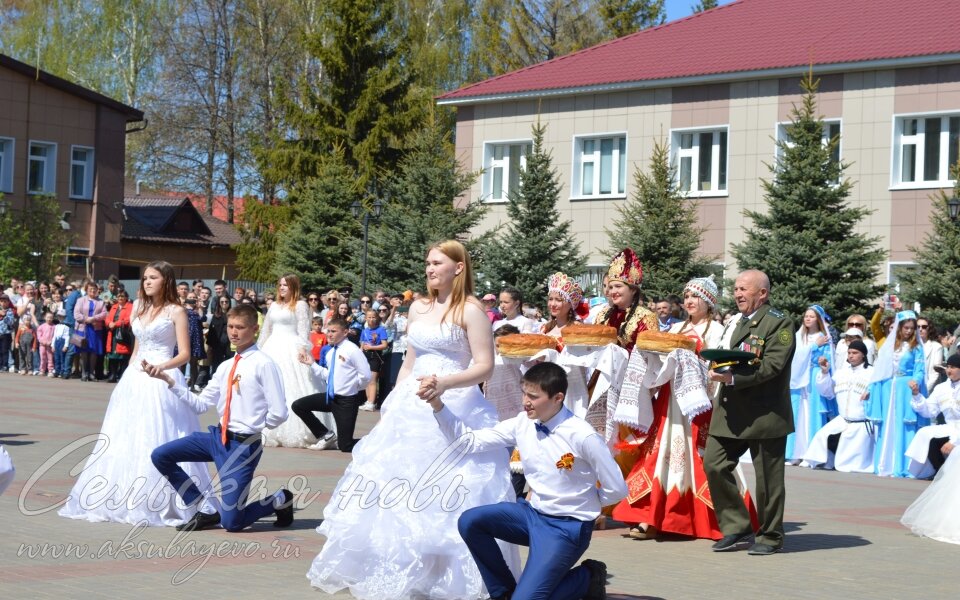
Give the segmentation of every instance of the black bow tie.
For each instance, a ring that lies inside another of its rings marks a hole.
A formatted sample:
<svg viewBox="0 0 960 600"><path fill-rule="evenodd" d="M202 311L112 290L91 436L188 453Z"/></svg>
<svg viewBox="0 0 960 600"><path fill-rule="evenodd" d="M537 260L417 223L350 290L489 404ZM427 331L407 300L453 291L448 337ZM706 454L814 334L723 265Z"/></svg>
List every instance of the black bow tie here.
<svg viewBox="0 0 960 600"><path fill-rule="evenodd" d="M537 431L542 433L547 436L551 433L549 429L544 424L540 423L535 423L535 428Z"/></svg>

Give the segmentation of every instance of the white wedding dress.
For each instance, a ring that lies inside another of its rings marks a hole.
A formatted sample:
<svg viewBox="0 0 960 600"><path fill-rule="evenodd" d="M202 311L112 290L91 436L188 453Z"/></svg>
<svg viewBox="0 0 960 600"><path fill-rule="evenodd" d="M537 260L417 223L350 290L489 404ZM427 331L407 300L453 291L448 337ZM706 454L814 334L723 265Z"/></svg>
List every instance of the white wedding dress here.
<svg viewBox="0 0 960 600"><path fill-rule="evenodd" d="M453 326L413 322L408 333L408 346L415 348L416 358L412 374L398 384L385 400L378 425L353 448L353 457L324 511L324 519L317 531L328 539L307 574L313 585L330 594L348 587L355 597L372 600L419 598L440 599L473 599L485 597L482 579L472 557L458 532L457 519L468 508L516 499L510 480L507 450L461 456L443 437L430 406L416 395L419 376L447 374L464 370L472 359L463 329ZM444 391L443 403L471 428L476 429L497 425L497 414L475 385ZM518 573L519 557L516 546L504 546L508 564Z"/></svg>
<svg viewBox="0 0 960 600"><path fill-rule="evenodd" d="M300 299L294 311L276 301L272 303L264 320L257 344L260 349L277 364L281 373L288 410L294 401L325 389L325 383L315 377L310 367L299 362L299 351L304 348L309 354L310 346L309 337L311 312L306 303ZM317 441L303 421L291 412L288 419L277 428L263 430L263 445L305 448ZM335 424L331 413L317 413L318 417L328 430L336 432Z"/></svg>
<svg viewBox="0 0 960 600"><path fill-rule="evenodd" d="M960 544L960 522L957 511L957 499L960 495L960 451L956 450L948 455L947 459L932 482L906 510L901 519L901 523L912 530L915 534L943 542Z"/></svg>
<svg viewBox="0 0 960 600"><path fill-rule="evenodd" d="M174 489L153 465L150 456L156 447L188 435L200 429L198 417L194 411L170 392L165 382L151 377L140 368L141 359L153 364L165 362L173 356L176 343L175 325L165 311L146 326L136 315L130 324L138 343L138 354L132 357L129 366L112 392L97 442L63 507L58 511L61 516L95 522L111 521L132 524L143 523L150 526L173 526L191 518L197 507L186 508ZM209 490L211 479L206 463L182 463L182 467L192 478L202 492ZM178 369L171 369L166 372L181 384L184 378ZM138 308L135 304L132 314L137 315Z"/></svg>

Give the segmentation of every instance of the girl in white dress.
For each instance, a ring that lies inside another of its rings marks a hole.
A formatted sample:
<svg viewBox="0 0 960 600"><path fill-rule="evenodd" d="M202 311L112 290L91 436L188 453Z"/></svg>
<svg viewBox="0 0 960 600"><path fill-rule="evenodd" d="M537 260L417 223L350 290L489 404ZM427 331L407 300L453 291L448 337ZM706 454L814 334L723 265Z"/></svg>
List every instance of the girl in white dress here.
<svg viewBox="0 0 960 600"><path fill-rule="evenodd" d="M960 494L960 451L951 451L943 465L933 481L907 509L901 519L901 523L912 530L915 534L948 543L960 544L960 521L957 517L957 499Z"/></svg>
<svg viewBox="0 0 960 600"><path fill-rule="evenodd" d="M477 385L489 376L494 361L490 322L480 302L473 295L473 273L463 244L448 240L432 247L427 257L426 273L430 296L413 302L409 314L407 353L396 386L383 403L380 423L353 448L352 461L333 493L317 531L328 539L307 574L313 585L330 594L348 588L355 597L376 600L417 598L444 599L484 598L483 584L475 563L458 532L457 519L467 508L516 499L510 481L507 451L465 455L462 446L446 442L427 403L422 398L442 394L444 404L471 428L493 427L498 421L496 411L483 397ZM519 563L517 548L511 546L504 554L515 570Z"/></svg>
<svg viewBox="0 0 960 600"><path fill-rule="evenodd" d="M152 464L150 457L156 447L192 433L200 428L197 415L168 390L167 384L146 374L139 366L142 360L158 366L180 383L184 379L179 367L190 360L190 347L187 315L177 298L175 271L169 263L158 260L145 268L137 301L133 308L132 329L136 338L131 361L111 395L99 437L92 453L59 514L66 517L94 522L107 521L155 526L175 526L191 518L198 507L185 507L174 489ZM205 465L188 463L183 466L202 492L209 489L211 478Z"/></svg>
<svg viewBox="0 0 960 600"><path fill-rule="evenodd" d="M257 343L258 347L278 365L282 376L288 409L299 398L318 393L324 388L322 382L316 378L309 366L300 362L299 357L310 353L309 335L311 328L311 311L306 302L300 298L300 280L295 274L286 274L278 280L276 300L271 305L264 320ZM278 427L263 431L263 445L268 446L279 446L299 448L307 448L317 441L302 420L293 416ZM336 432L335 424L330 413L321 413L317 416L329 431Z"/></svg>

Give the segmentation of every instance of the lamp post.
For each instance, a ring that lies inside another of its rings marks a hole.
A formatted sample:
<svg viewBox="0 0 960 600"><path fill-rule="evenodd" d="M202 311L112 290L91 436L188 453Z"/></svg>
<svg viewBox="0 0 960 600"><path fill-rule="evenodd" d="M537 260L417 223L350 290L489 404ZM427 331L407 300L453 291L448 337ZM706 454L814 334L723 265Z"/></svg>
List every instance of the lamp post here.
<svg viewBox="0 0 960 600"><path fill-rule="evenodd" d="M362 214L363 234L363 251L362 268L361 295L366 294L366 279L368 256L368 230L371 219L377 221L381 216L384 204L379 198L373 202L370 211L358 201L354 202L351 206L352 215L356 218L360 218Z"/></svg>
<svg viewBox="0 0 960 600"><path fill-rule="evenodd" d="M954 196L949 199L947 203L948 207L950 220L953 222L957 222L958 214L960 214L960 197Z"/></svg>

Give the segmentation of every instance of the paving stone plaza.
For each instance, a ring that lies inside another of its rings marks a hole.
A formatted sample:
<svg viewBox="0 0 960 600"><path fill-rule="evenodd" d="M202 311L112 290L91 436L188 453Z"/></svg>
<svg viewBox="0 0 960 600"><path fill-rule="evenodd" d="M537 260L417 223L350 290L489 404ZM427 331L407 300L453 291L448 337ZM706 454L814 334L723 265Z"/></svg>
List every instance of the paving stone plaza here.
<svg viewBox="0 0 960 600"><path fill-rule="evenodd" d="M112 385L2 374L0 378L0 440L13 457L18 477L0 499L0 593L7 598L147 598L236 596L272 598L327 597L309 586L305 573L324 540L315 531L322 518L322 510L350 456L337 452L266 448L258 472L271 492L283 484L299 494L293 528L276 530L268 518L241 534L214 530L183 535L170 528L139 529L126 525L75 521L58 517L54 507L68 494L74 480L69 470L82 465L93 446L83 438L98 432ZM611 599L688 599L709 597L886 599L901 598L946 598L956 595L960 547L914 536L898 523L901 513L929 482L793 468L787 470L786 544L784 552L768 557L748 556L745 551L717 554L710 551L711 541L665 537L652 542L623 538L626 528L618 525L595 533L587 557L606 561L610 575L608 590ZM360 412L360 435L375 425L378 414ZM752 486L752 469L746 465L746 475ZM203 423L215 422L208 413Z"/></svg>

